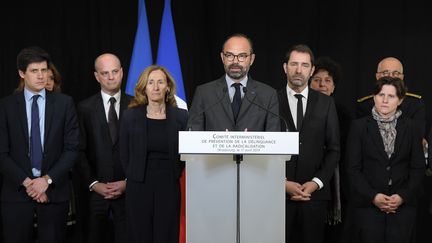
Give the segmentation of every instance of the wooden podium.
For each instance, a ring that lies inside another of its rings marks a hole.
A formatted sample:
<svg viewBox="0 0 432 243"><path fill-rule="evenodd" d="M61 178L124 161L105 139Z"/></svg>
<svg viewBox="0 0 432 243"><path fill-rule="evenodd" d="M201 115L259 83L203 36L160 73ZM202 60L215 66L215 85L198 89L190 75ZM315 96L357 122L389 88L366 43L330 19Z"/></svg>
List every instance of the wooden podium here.
<svg viewBox="0 0 432 243"><path fill-rule="evenodd" d="M285 161L289 159L291 154L298 154L298 132L201 132L189 131L179 133L179 151L186 163L186 243L193 243L229 243L233 242L261 243L265 242L280 243L285 243ZM236 163L236 155L242 155L241 163Z"/></svg>

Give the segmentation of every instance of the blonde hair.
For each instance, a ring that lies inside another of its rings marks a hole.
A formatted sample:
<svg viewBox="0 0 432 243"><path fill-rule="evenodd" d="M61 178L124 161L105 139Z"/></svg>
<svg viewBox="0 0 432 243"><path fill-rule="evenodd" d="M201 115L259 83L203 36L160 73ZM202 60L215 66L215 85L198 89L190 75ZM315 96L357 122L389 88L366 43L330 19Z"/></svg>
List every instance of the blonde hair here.
<svg viewBox="0 0 432 243"><path fill-rule="evenodd" d="M166 75L167 83L170 91L166 93L165 102L173 107L177 107L177 103L175 98L176 90L176 85L174 79L165 67L156 65L151 65L144 70L141 74L135 87L134 93L134 97L128 106L128 108L132 108L141 105L148 105L148 98L145 91L148 81L149 76L151 72L158 70L162 71Z"/></svg>

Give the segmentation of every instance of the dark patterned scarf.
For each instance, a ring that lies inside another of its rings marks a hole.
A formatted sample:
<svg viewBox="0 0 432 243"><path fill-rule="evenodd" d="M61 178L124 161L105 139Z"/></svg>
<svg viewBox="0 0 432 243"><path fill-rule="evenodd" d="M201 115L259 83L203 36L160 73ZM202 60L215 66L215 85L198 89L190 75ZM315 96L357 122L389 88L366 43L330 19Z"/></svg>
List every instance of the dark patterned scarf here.
<svg viewBox="0 0 432 243"><path fill-rule="evenodd" d="M386 118L382 117L376 110L374 106L372 110L372 115L373 117L377 122L381 136L383 140L385 152L386 152L389 158L390 158L392 154L394 151L394 146L397 133L396 130L397 119L401 116L402 112L398 109L395 114L390 117Z"/></svg>

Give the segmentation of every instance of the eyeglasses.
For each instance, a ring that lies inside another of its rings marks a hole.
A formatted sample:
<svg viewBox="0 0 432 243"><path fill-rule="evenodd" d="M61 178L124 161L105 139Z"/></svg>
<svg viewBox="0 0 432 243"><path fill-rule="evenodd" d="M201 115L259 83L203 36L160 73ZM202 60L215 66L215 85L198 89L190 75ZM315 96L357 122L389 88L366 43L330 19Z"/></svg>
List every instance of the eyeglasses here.
<svg viewBox="0 0 432 243"><path fill-rule="evenodd" d="M106 71L98 72L98 74L102 76L104 78L109 78L111 73L112 76L116 76L120 71L120 69L115 69L111 71Z"/></svg>
<svg viewBox="0 0 432 243"><path fill-rule="evenodd" d="M404 73L402 73L398 71L391 71L393 72L386 70L385 71L379 72L378 73L384 76L397 77L398 77L403 74Z"/></svg>
<svg viewBox="0 0 432 243"><path fill-rule="evenodd" d="M244 62L250 55L251 54L241 53L237 55L235 55L231 53L223 53L223 54L227 60L231 62L232 60L233 62L236 57L239 62Z"/></svg>

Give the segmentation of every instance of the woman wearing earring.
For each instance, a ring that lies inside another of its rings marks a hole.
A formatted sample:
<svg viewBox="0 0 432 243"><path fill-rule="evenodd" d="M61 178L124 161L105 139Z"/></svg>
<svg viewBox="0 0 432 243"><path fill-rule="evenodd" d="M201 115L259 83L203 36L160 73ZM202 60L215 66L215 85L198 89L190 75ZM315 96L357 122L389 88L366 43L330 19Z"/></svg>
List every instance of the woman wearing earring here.
<svg viewBox="0 0 432 243"><path fill-rule="evenodd" d="M169 243L179 242L179 235L180 194L179 179L184 165L180 160L178 152L178 132L186 129L187 111L178 108L174 97L176 90L175 81L164 67L154 65L146 68L140 76L135 89L135 96L124 115L121 123L120 136L120 154L127 178L126 197L126 210L127 216L128 242Z"/></svg>

